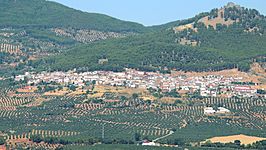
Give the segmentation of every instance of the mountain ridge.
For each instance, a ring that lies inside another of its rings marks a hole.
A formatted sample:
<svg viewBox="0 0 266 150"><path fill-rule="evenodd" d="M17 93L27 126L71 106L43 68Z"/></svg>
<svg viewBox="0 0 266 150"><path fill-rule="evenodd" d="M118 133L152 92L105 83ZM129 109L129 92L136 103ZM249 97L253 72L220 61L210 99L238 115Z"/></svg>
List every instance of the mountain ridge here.
<svg viewBox="0 0 266 150"><path fill-rule="evenodd" d="M106 15L95 13L91 13L85 12L68 7L63 5L56 2L43 0L2 0L0 3L0 7L3 11L0 15L0 26L4 27L11 26L19 27L30 26L56 27L65 27L86 28L103 31L124 32L142 32L145 30L144 26L140 24L127 21L123 21Z"/></svg>
<svg viewBox="0 0 266 150"><path fill-rule="evenodd" d="M266 55L265 42L266 38L265 34L266 24L265 17L257 11L253 9L246 9L241 7L241 11L230 3L230 7L224 7L223 19L239 20L229 24L217 24L217 27L210 27L199 21L204 17L208 17L211 20L220 16L217 8L207 13L202 13L188 20L177 21L178 25L184 25L195 22L192 26L198 29L196 31L189 28L178 32L174 32L175 23L171 23L165 26L157 27L152 32L115 40L110 40L103 42L99 42L92 45L85 45L71 50L66 54L47 60L49 66L56 70L63 66L68 69L79 68L86 68L89 70L103 70L108 69L120 70L125 67L134 68L142 70L158 70L162 71L166 70L203 71L211 71L227 69L238 68L243 71L249 70L249 65L255 58ZM109 60L107 64L98 64L98 60L103 58ZM260 29L252 32L246 32L245 30L251 27L256 27ZM82 54L82 56L74 53L75 52ZM67 63L67 59L72 64Z"/></svg>
<svg viewBox="0 0 266 150"><path fill-rule="evenodd" d="M252 62L258 58L266 56L266 37L265 33L266 25L266 18L254 9L247 9L231 3L224 7L224 14L218 14L220 9L213 9L209 12L201 13L192 18L185 20L180 20L159 26L135 28L131 29L131 27L124 24L128 29L119 26L119 24L113 29L117 32L112 33L113 30L99 26L95 32L93 28L78 29L84 24L80 21L80 26L75 26L75 23L70 26L52 26L35 28L30 32L34 38L40 38L46 42L41 41L41 45L34 45L33 48L57 44L55 49L56 55L51 55L48 53L47 57L41 57L37 60L31 61L25 61L23 65L38 70L62 70L67 71L75 68L79 70L107 70L120 71L124 68L134 68L139 70L168 72L171 70L196 71L217 71L227 69L237 68L242 71L248 71ZM228 25L219 23L214 27L207 25L199 21L203 18L207 18L207 22L218 18L216 17L234 21ZM190 28L185 28L177 32L174 29L191 23ZM138 34L121 35L116 33L133 31ZM96 33L104 37L98 37L92 40L85 38L93 38ZM62 52L61 46L69 45ZM39 0L25 0L26 2L39 1ZM56 42L46 44L51 40ZM113 37L122 37L115 40ZM58 8L56 2L54 7ZM98 63L104 60L104 63ZM64 12L69 14L69 11ZM47 1L41 0L46 3ZM52 4L48 2L48 5Z"/></svg>

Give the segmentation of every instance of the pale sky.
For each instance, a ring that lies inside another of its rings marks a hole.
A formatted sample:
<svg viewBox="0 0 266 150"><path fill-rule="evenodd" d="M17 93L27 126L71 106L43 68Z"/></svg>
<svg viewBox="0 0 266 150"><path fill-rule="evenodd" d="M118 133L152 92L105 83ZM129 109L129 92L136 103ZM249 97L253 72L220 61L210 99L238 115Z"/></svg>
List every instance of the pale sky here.
<svg viewBox="0 0 266 150"><path fill-rule="evenodd" d="M167 23L173 21L190 18L194 16L199 13L209 11L214 8L219 8L223 6L229 2L233 2L242 6L249 8L253 8L258 10L262 14L266 15L266 0L52 0L73 8L88 12L91 12L105 14L123 20L137 22L147 26L153 25L157 25Z"/></svg>

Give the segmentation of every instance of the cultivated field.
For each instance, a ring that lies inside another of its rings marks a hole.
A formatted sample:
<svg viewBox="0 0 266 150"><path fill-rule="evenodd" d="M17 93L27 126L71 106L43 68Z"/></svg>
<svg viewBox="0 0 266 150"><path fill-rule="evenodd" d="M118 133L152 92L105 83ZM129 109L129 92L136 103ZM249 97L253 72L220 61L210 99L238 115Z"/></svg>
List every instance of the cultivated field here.
<svg viewBox="0 0 266 150"><path fill-rule="evenodd" d="M241 134L240 135L224 136L218 137L214 137L207 140L211 141L213 143L219 143L217 142L224 143L230 143L231 141L233 144L235 140L237 140L241 141L241 143L246 145L248 144L252 144L259 141L266 140L266 138L257 137L253 136L249 136Z"/></svg>
<svg viewBox="0 0 266 150"><path fill-rule="evenodd" d="M0 102L0 116L1 122L0 127L4 134L6 134L5 139L12 140L29 138L33 136L39 136L45 138L58 138L66 139L70 141L85 140L89 138L101 139L103 135L105 139L117 139L134 140L134 135L138 133L141 139L147 139L152 140L167 135L173 131L175 132L167 137L158 141L163 143L173 139L181 139L189 143L191 142L196 143L213 137L220 136L244 134L266 138L266 115L266 100L261 98L237 99L232 98L228 99L218 98L191 99L189 98L185 99L182 105L164 104L155 100L151 105L146 101L139 98L133 98L129 95L138 91L138 89L133 89L101 87L94 87L99 92L111 92L118 91L129 96L128 100L122 100L114 103L106 102L84 102L88 97L83 94L81 95L69 94L62 96L47 96L39 94L31 95L27 93L20 93L12 96L8 95L15 92L12 87L6 87L1 89ZM231 111L231 116L206 116L203 111L205 106L224 107ZM247 141L242 139L244 144ZM59 145L49 145L55 147ZM27 94L27 96L22 95Z"/></svg>

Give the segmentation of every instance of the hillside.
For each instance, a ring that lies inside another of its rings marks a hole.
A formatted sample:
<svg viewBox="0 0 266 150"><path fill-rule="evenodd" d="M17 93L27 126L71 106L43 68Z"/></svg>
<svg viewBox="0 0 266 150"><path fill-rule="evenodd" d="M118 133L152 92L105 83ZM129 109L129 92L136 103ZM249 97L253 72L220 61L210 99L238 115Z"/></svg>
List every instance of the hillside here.
<svg viewBox="0 0 266 150"><path fill-rule="evenodd" d="M126 38L104 41L78 47L75 47L62 55L38 61L33 65L39 69L66 70L76 68L83 70L112 70L116 71L121 70L125 67L136 68L141 70L154 71L167 71L172 70L195 71L215 71L219 70L237 68L242 71L248 71L250 67L251 62L266 55L266 33L265 35L266 22L265 17L255 10L238 7L233 4L229 4L221 9L214 9L208 13L203 13L193 18L164 25L160 27L154 27L155 31L151 33L147 33L140 35L134 35ZM99 63L103 58L106 63ZM218 22L213 26L214 22Z"/></svg>
<svg viewBox="0 0 266 150"><path fill-rule="evenodd" d="M0 7L1 10L0 17L0 74L5 73L7 67L9 71L13 69L20 70L30 65L32 61L46 56L57 55L75 46L113 38L122 38L134 34L139 34L147 31L148 29L141 24L119 20L106 15L84 12L67 7L55 2L43 0L0 0Z"/></svg>
<svg viewBox="0 0 266 150"><path fill-rule="evenodd" d="M0 150L40 149L47 150L72 149L109 150L136 150L184 149L195 150L242 150L266 150L266 21L266 17L260 14L257 10L244 8L231 2L223 7L199 14L194 17L184 20L180 20L157 26L147 27L134 23L126 22L103 15L81 12L47 0L0 0L0 77ZM146 7L153 8L151 3L141 4Z"/></svg>
<svg viewBox="0 0 266 150"><path fill-rule="evenodd" d="M37 27L35 26L42 27L67 27L84 28L94 30L106 31L121 32L142 32L146 29L142 25L135 23L123 21L104 15L100 14L90 13L79 11L62 5L57 3L44 0L1 0L0 3L1 14L0 15L0 26L5 27L27 27L32 26Z"/></svg>

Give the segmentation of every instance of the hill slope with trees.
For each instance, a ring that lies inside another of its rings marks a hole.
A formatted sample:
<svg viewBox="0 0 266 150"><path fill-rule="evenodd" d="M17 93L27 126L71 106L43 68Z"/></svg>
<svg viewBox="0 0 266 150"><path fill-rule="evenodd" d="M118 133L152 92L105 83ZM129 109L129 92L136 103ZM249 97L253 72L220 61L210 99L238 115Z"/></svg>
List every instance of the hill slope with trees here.
<svg viewBox="0 0 266 150"><path fill-rule="evenodd" d="M0 27L31 27L29 26L38 27L68 27L83 28L102 31L125 32L142 32L146 29L143 25L136 23L119 20L106 15L91 13L84 12L67 7L58 3L44 0L1 0L0 3L1 14L0 15Z"/></svg>
<svg viewBox="0 0 266 150"><path fill-rule="evenodd" d="M0 74L4 73L8 70L20 70L30 65L32 60L42 58L46 56L57 55L70 48L87 43L114 38L122 38L134 34L140 34L148 31L149 29L138 23L123 21L106 15L93 13L84 12L70 8L55 2L44 0L1 0L0 3L0 59Z"/></svg>
<svg viewBox="0 0 266 150"><path fill-rule="evenodd" d="M266 18L256 10L233 6L224 6L222 15L218 15L218 9L214 9L208 13L203 13L193 18L164 25L155 27L153 32L146 33L139 35L135 35L121 39L114 39L76 47L61 55L40 60L33 65L40 69L65 70L76 68L80 70L110 70L119 71L126 67L150 71L167 71L171 70L196 71L216 71L226 69L237 68L242 71L248 71L252 62L259 58L266 56L266 35L264 30L266 27ZM217 23L215 27L207 26L200 20L206 16L210 21L219 16L223 16L224 21L231 20L231 24L223 24ZM180 26L188 24L192 24L191 28L183 29L185 30L175 31L176 25ZM108 60L103 64L98 61L102 59ZM181 43L182 40L189 41ZM194 42L194 45L188 43Z"/></svg>

